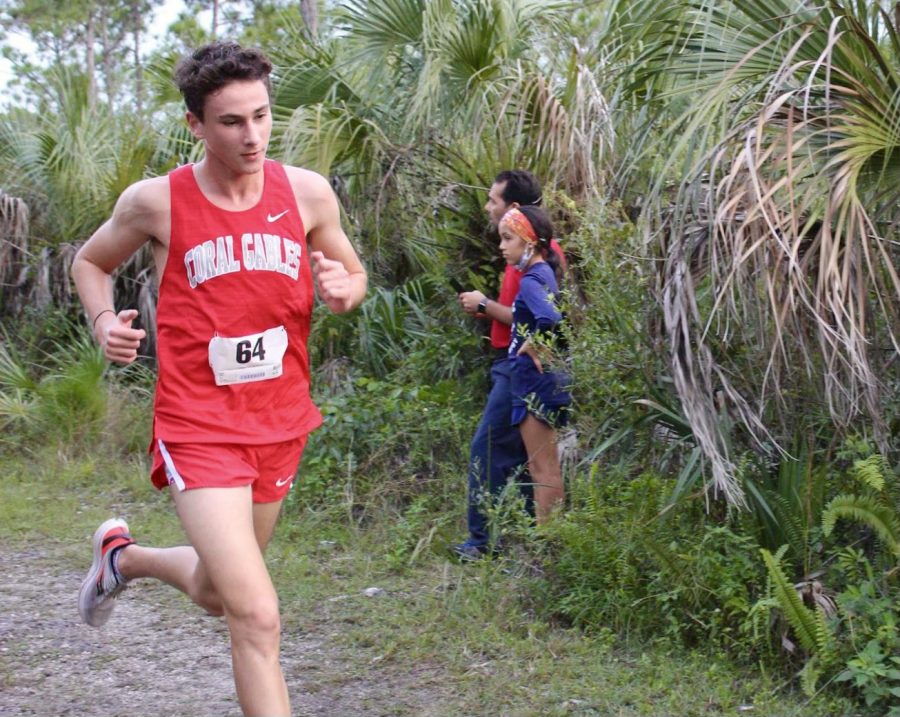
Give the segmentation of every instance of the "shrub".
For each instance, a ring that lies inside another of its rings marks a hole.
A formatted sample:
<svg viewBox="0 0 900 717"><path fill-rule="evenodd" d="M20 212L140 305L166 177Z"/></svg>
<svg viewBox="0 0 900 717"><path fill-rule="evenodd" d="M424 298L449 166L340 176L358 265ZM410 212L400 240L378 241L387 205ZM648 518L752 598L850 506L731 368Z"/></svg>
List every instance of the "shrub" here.
<svg viewBox="0 0 900 717"><path fill-rule="evenodd" d="M676 644L718 647L746 656L755 649L750 614L757 594L761 591L766 575L756 559L756 542L708 519L699 506L684 506L676 512L659 513L666 501L668 482L650 472L633 479L612 474L598 481L596 472L591 479L573 481L570 509L545 531L552 544L544 564L548 578L545 586L548 609L588 629L612 630L623 636L644 639L664 639Z"/></svg>

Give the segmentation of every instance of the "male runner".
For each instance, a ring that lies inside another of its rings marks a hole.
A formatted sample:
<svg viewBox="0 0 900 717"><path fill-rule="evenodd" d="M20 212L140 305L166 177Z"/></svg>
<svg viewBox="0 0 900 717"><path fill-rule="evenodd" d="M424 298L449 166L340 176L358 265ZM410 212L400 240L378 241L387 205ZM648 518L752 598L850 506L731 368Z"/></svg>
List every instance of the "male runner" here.
<svg viewBox="0 0 900 717"><path fill-rule="evenodd" d="M278 599L263 558L284 497L291 486L308 433L322 422L310 399L307 345L315 279L320 297L333 312L348 312L364 299L368 277L340 224L338 202L327 180L316 173L265 159L272 126L269 77L272 66L260 51L225 42L205 46L181 61L175 76L185 100L190 131L205 147L204 159L160 177L140 181L123 191L110 218L78 251L72 273L95 335L109 360L123 365L134 361L144 330L131 327L138 311L114 309L111 273L147 242L152 246L160 286L157 318L159 371L154 409L152 482L160 489L168 485L190 545L163 549L136 545L122 519L107 520L93 536L94 560L78 599L81 616L96 628L108 620L115 598L133 578L153 577L180 589L212 615L224 615L230 632L233 670L238 699L244 714L271 717L290 715L288 694L279 662L280 624Z"/></svg>

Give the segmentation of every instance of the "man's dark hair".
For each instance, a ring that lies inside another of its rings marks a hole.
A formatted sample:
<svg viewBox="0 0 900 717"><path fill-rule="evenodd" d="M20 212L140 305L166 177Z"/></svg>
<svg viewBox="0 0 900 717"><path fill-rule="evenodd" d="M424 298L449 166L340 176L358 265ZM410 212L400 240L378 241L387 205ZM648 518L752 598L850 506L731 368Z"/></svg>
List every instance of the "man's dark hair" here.
<svg viewBox="0 0 900 717"><path fill-rule="evenodd" d="M542 193L540 184L533 174L525 170L517 169L502 171L495 177L494 184L504 184L501 196L507 204L517 203L522 206L529 205L540 205L542 201Z"/></svg>
<svg viewBox="0 0 900 717"><path fill-rule="evenodd" d="M226 85L234 81L260 80L265 84L267 91L271 93L269 76L272 70L272 64L260 50L253 48L244 48L234 42L222 42L208 44L199 48L179 62L175 71L176 83L184 98L188 110L202 121L204 104L207 96L216 92Z"/></svg>

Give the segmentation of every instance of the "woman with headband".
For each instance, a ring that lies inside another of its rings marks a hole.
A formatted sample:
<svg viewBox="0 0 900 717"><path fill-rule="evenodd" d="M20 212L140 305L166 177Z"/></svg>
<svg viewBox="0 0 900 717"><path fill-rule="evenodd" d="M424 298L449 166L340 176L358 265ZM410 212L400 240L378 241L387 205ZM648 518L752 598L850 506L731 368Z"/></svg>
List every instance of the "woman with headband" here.
<svg viewBox="0 0 900 717"><path fill-rule="evenodd" d="M562 315L559 309L559 259L550 247L553 228L547 214L537 206L523 206L508 211L499 223L500 248L505 261L523 274L513 307L512 339L509 349L509 359L513 362L512 381L513 404L512 423L519 426L528 455L529 470L533 479L537 523L545 522L564 499L564 487L557 450L556 429L566 424L571 400L569 389L570 379L565 372L550 365Z"/></svg>

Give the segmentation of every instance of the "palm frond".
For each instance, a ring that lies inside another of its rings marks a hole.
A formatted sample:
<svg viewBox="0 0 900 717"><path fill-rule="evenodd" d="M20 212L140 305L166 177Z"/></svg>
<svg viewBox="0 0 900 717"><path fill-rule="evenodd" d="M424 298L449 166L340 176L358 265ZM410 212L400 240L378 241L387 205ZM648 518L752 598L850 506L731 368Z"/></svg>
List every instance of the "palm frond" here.
<svg viewBox="0 0 900 717"><path fill-rule="evenodd" d="M688 93L696 98L664 136L668 156L649 204L662 217L648 224L648 240L661 245L665 257L659 284L677 391L720 488L729 500L741 501L723 436L716 429L711 391L721 386L745 426L761 445L773 437L762 419L763 407L784 400L792 376L822 376L821 394L837 427L864 413L884 435L879 404L878 356L872 354L871 344L886 342L897 350L900 321L900 286L889 236L897 213L894 199L900 172L900 118L897 72L879 39L888 37L880 12L864 3L830 3L820 10L798 0L767 0L757 3L704 3L693 7L677 41L682 51L665 57L664 67L678 77L669 91L673 99ZM712 336L720 346L761 346L765 370L753 381L735 382L712 348ZM671 194L667 181L679 174L684 177L668 210L663 208Z"/></svg>
<svg viewBox="0 0 900 717"><path fill-rule="evenodd" d="M5 342L0 342L0 388L5 392L15 391L24 392L33 391L37 386L37 381L30 375L22 361L13 355Z"/></svg>

